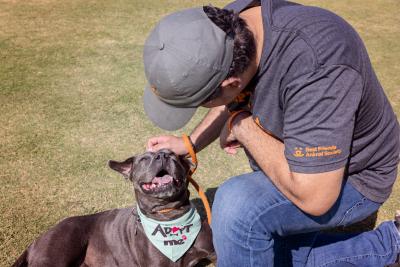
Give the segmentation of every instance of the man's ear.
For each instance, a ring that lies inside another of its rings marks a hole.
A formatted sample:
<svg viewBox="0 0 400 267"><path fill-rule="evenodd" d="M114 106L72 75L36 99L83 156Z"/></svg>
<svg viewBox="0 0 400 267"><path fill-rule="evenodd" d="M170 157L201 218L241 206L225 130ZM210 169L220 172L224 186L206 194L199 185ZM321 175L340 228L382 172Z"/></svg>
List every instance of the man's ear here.
<svg viewBox="0 0 400 267"><path fill-rule="evenodd" d="M133 163L135 159L135 157L131 157L122 162L111 160L108 161L108 166L112 169L122 174L125 178L129 179L131 174L133 170Z"/></svg>
<svg viewBox="0 0 400 267"><path fill-rule="evenodd" d="M239 87L240 89L241 85L241 79L237 77L230 77L226 79L221 83L221 87L234 87L238 88Z"/></svg>

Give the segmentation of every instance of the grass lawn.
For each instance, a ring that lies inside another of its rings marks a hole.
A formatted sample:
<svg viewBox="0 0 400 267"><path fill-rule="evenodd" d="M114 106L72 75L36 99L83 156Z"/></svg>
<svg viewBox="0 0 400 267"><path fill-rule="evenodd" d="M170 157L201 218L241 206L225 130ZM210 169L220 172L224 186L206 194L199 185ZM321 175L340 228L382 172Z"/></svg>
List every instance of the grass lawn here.
<svg viewBox="0 0 400 267"><path fill-rule="evenodd" d="M157 20L162 16L176 10L210 3L206 1L84 0L59 1L47 0L0 0L0 220L0 266L9 266L34 238L64 217L92 213L108 209L131 205L133 201L131 186L117 174L107 168L106 163L109 159L121 160L144 151L146 140L152 136L163 132L147 121L142 108L141 97L145 81L142 62L142 49L145 38ZM400 18L397 14L399 5L398 0L383 0L323 1L301 0L301 2L328 8L344 17L358 30L365 42L375 69L397 114L400 115L400 45ZM215 144L199 154L200 167L194 178L206 189L214 189L227 177L249 171L243 152L235 157L226 156ZM379 211L378 222L392 218L395 209L400 207L400 184L398 181L391 197ZM200 110L192 122L176 134L188 133L201 118L206 110ZM212 1L215 6L222 6L228 1Z"/></svg>

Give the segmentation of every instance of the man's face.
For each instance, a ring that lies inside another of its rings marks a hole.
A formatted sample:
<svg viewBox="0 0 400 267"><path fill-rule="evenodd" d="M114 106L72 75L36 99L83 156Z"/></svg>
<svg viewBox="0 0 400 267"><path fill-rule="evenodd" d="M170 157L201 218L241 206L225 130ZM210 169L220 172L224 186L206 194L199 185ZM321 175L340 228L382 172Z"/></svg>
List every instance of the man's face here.
<svg viewBox="0 0 400 267"><path fill-rule="evenodd" d="M216 90L214 94L210 96L210 98L204 102L201 106L208 108L210 108L218 106L226 105L232 102L240 93L242 89L239 82L230 82L226 79Z"/></svg>

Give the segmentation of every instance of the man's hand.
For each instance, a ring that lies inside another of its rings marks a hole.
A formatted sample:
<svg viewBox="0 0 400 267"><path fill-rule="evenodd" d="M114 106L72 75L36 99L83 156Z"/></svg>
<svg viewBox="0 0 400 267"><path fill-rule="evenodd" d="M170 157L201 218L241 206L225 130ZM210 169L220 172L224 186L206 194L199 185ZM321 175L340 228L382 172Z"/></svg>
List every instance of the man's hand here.
<svg viewBox="0 0 400 267"><path fill-rule="evenodd" d="M219 135L224 124L229 116L229 114L225 106L220 106L211 108L207 115L203 119L199 125L196 128L190 135L191 141L195 144L197 153L214 141ZM170 135L163 135L150 138L147 143L147 151L157 151L163 148L169 149L178 155L187 155L188 153L183 140L181 137Z"/></svg>
<svg viewBox="0 0 400 267"><path fill-rule="evenodd" d="M229 129L229 122L230 121L226 122L220 134L220 147L227 153L233 155L237 153L237 148L239 148L243 146L241 144L234 135ZM236 116L232 122L232 125L244 118L250 117L250 113L244 113Z"/></svg>
<svg viewBox="0 0 400 267"><path fill-rule="evenodd" d="M161 149L168 149L174 152L175 154L180 155L187 155L188 153L183 140L181 137L179 137L171 135L163 135L161 136L153 137L148 140L146 149L153 152L157 151Z"/></svg>
<svg viewBox="0 0 400 267"><path fill-rule="evenodd" d="M220 134L220 147L227 153L233 155L237 153L237 148L241 147L241 145L236 139L233 134L229 131L227 124L226 123Z"/></svg>

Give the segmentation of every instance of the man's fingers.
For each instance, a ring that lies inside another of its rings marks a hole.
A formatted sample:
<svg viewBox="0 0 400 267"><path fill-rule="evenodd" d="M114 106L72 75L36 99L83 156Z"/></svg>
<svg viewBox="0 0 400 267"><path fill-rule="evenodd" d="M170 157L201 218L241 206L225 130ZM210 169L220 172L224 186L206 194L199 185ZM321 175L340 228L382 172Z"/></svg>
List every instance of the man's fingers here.
<svg viewBox="0 0 400 267"><path fill-rule="evenodd" d="M238 148L242 146L238 141L231 141L233 142L229 142L226 146L227 147L234 148Z"/></svg>
<svg viewBox="0 0 400 267"><path fill-rule="evenodd" d="M237 148L243 147L242 146L238 141L228 142L223 148L224 150L227 154L234 155L238 153Z"/></svg>
<svg viewBox="0 0 400 267"><path fill-rule="evenodd" d="M229 147L234 148L239 148L243 146L239 143L235 143L237 142L230 144Z"/></svg>
<svg viewBox="0 0 400 267"><path fill-rule="evenodd" d="M147 143L147 148L146 146L147 151L151 151L152 152L157 151L166 147L161 147L164 145L165 146L166 143L165 138L161 137L163 136L157 136L159 137L154 137L149 139Z"/></svg>
<svg viewBox="0 0 400 267"><path fill-rule="evenodd" d="M151 152L155 152L162 149L168 149L179 155L185 155L187 152L183 142L181 138L175 136L169 135L161 135L163 136L159 136L151 138L147 141L147 145L146 149Z"/></svg>
<svg viewBox="0 0 400 267"><path fill-rule="evenodd" d="M162 149L170 149L170 145L167 143L159 143L157 144L152 146L152 150L150 151L154 152L158 151Z"/></svg>
<svg viewBox="0 0 400 267"><path fill-rule="evenodd" d="M153 151L155 145L156 146L158 144L158 140L156 138L152 138L148 140L146 148L147 151Z"/></svg>
<svg viewBox="0 0 400 267"><path fill-rule="evenodd" d="M225 147L224 150L227 154L233 155L237 154L237 149L234 147Z"/></svg>
<svg viewBox="0 0 400 267"><path fill-rule="evenodd" d="M151 149L151 152L155 152L161 149L161 145L157 144L155 145L153 145Z"/></svg>

